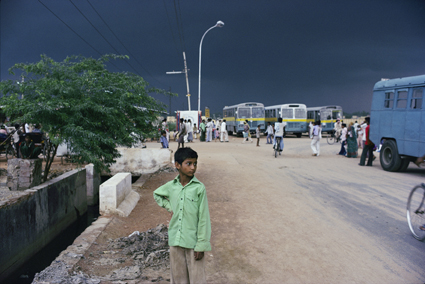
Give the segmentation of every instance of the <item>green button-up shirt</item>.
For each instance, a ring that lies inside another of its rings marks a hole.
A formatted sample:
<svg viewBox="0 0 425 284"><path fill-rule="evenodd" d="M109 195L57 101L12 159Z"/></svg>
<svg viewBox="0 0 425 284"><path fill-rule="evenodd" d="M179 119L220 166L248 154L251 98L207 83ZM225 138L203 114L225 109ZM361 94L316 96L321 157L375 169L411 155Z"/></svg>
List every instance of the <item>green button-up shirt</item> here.
<svg viewBox="0 0 425 284"><path fill-rule="evenodd" d="M179 180L179 175L175 179L165 184L154 191L153 196L158 205L174 213L170 221L168 235L169 233L169 245L193 249L198 252L209 251L211 250L210 240L211 236L211 227L206 190L204 185L194 176L187 185L183 187Z"/></svg>

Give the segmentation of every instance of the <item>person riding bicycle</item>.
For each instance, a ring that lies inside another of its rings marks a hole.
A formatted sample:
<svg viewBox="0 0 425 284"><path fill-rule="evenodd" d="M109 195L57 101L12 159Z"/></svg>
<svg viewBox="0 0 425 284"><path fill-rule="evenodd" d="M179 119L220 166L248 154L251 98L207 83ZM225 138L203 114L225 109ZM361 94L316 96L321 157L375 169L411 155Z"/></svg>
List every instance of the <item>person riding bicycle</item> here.
<svg viewBox="0 0 425 284"><path fill-rule="evenodd" d="M275 128L274 126L275 132L273 140L273 149L275 149L276 143L276 138L280 137L280 146L279 151L282 151L284 147L283 138L284 133L284 129L285 125L282 123L282 119L281 117L278 118L278 122L275 123Z"/></svg>
<svg viewBox="0 0 425 284"><path fill-rule="evenodd" d="M342 130L342 124L339 118L336 121L336 122L334 126L335 136L338 142L339 137L340 138Z"/></svg>

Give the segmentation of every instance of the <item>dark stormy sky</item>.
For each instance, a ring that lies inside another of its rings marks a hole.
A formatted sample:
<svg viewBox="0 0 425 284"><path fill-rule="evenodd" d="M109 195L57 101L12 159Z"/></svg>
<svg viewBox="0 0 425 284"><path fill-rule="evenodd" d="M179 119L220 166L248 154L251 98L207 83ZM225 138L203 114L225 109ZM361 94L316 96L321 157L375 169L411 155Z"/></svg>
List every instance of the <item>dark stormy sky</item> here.
<svg viewBox="0 0 425 284"><path fill-rule="evenodd" d="M166 75L166 71L180 71L184 68L182 51L186 52L188 68L192 110L197 110L199 46L202 35L219 20L225 23L224 27L211 29L204 38L202 52L201 110L208 106L213 112L220 112L224 106L249 101L257 101L269 105L285 103L305 103L308 107L332 104L341 105L346 112L370 110L373 85L382 78L393 78L425 74L425 0L302 0L255 1L251 0L174 0L1 0L1 80L10 79L8 69L16 62L37 62L43 53L59 61L70 55L81 55L99 58L100 54L117 53L130 55L130 61L114 63L119 69L109 64L110 71L129 71L140 75L153 86L179 93L179 97L171 99L171 111L187 109L186 84L184 75ZM169 99L156 96L168 105Z"/></svg>

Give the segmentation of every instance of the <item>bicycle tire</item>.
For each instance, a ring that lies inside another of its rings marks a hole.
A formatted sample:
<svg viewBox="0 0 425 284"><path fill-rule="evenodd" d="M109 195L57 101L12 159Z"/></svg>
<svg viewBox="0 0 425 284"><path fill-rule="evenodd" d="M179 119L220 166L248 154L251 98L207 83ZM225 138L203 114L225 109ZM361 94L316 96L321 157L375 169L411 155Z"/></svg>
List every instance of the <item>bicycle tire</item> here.
<svg viewBox="0 0 425 284"><path fill-rule="evenodd" d="M335 137L333 136L328 136L327 138L327 142L329 145L333 145L335 142Z"/></svg>
<svg viewBox="0 0 425 284"><path fill-rule="evenodd" d="M413 235L417 240L421 241L425 240L425 230L421 230L419 226L425 226L425 184L421 184L414 187L411 191L408 198L407 207L407 219L409 228Z"/></svg>

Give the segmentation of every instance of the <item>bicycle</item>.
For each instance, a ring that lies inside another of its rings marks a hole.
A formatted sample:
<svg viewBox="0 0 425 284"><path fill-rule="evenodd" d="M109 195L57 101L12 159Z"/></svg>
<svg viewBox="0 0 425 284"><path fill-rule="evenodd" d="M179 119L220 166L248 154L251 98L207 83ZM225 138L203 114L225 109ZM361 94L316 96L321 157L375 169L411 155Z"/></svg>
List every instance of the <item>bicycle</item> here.
<svg viewBox="0 0 425 284"><path fill-rule="evenodd" d="M412 189L408 198L407 205L407 219L410 230L415 238L420 241L425 240L425 184L423 183L416 186Z"/></svg>
<svg viewBox="0 0 425 284"><path fill-rule="evenodd" d="M341 136L340 134L337 138L335 135L335 131L332 131L330 136L327 136L327 143L330 145L334 144L336 141L336 143L341 142Z"/></svg>
<svg viewBox="0 0 425 284"><path fill-rule="evenodd" d="M279 155L281 155L282 149L280 149L280 143L282 138L280 137L276 137L275 140L276 138L276 142L273 148L274 150L274 154L276 159L278 154L279 152Z"/></svg>

